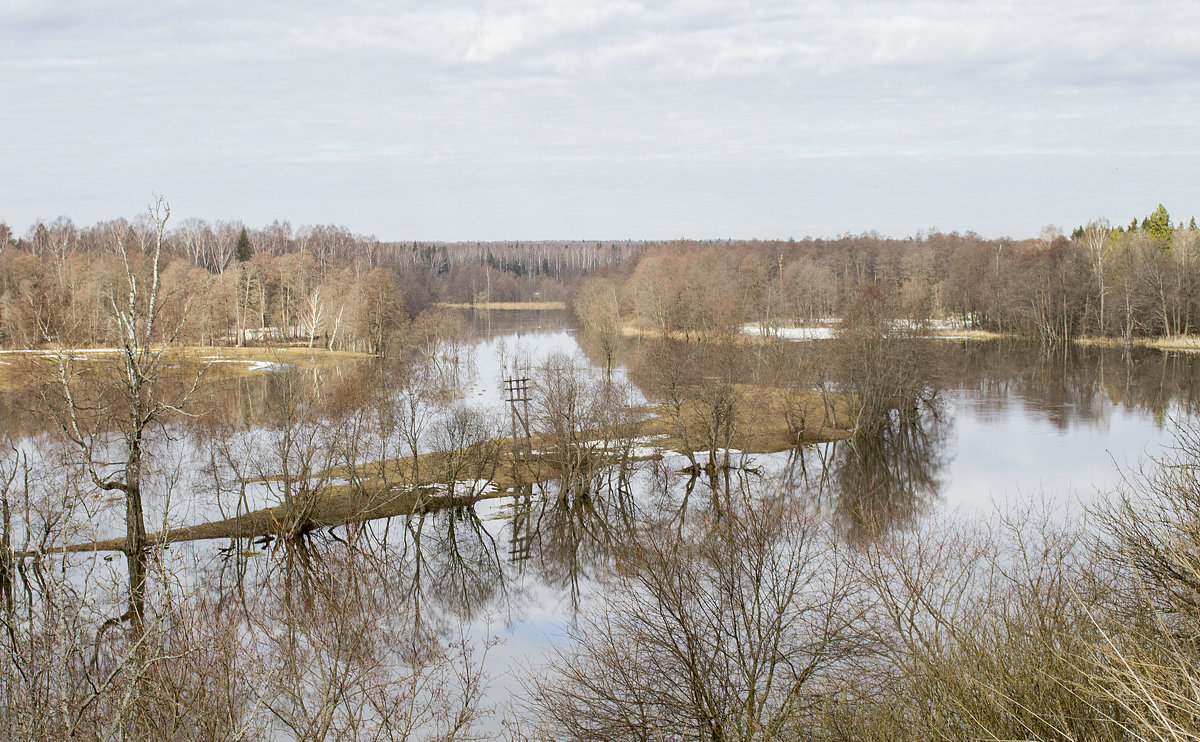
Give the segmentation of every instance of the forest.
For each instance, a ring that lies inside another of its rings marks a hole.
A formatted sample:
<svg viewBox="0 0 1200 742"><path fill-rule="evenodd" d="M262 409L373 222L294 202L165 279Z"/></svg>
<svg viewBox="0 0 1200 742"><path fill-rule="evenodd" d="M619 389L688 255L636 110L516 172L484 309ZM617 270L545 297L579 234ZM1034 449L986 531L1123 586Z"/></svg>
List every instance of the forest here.
<svg viewBox="0 0 1200 742"><path fill-rule="evenodd" d="M157 740L929 740L1135 740L1200 738L1200 427L1200 370L1187 355L1138 346L1146 338L1187 336L1199 321L1195 223L1173 223L1164 207L1119 228L1100 221L1019 241L956 234L773 241L386 243L339 228L174 221L162 198L140 217L78 228L65 218L0 238L0 739ZM1134 414L1172 439L1075 516L1062 492L1010 502L985 516L943 507L954 419L991 420L1010 396L1065 438ZM499 303L526 304L527 313L478 310ZM809 339L787 340L787 328L820 329ZM942 340L938 327L977 334Z"/></svg>
<svg viewBox="0 0 1200 742"><path fill-rule="evenodd" d="M405 336L413 321L438 302L475 305L493 302L561 301L606 290L623 326L689 337L736 331L749 322L768 328L809 324L841 316L866 286L890 296L913 319L946 319L970 329L1032 337L1050 345L1088 336L1132 343L1136 338L1188 336L1200 320L1200 264L1196 221L1174 223L1160 204L1149 216L1120 227L1099 219L1065 234L1048 226L1036 240L984 239L977 235L933 232L903 239L866 235L783 241L389 243L331 226L294 228L284 222L253 230L236 223L189 220L164 233L162 279L165 292L190 297L185 304L190 319L178 340L188 345L235 345L301 342L334 350L384 354ZM147 240L146 224L120 219L80 228L61 218L34 226L20 239L0 223L0 348L36 347L51 338L66 344L112 346L117 329L109 317L106 297L126 271L119 245ZM600 282L585 291L587 278Z"/></svg>

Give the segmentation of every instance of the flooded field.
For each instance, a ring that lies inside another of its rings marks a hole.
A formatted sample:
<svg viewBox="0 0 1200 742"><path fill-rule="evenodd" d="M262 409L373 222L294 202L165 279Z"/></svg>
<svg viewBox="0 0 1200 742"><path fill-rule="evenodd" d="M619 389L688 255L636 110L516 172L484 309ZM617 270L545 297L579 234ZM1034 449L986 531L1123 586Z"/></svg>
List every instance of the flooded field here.
<svg viewBox="0 0 1200 742"><path fill-rule="evenodd" d="M153 557L161 571L222 605L249 599L256 604L287 605L291 591L341 583L330 571L353 570L355 588L371 595L372 626L402 633L415 627L460 644L481 674L477 701L489 710L481 728L494 730L522 714L512 703L614 579L613 556L659 532L685 533L744 500L783 496L822 518L845 545L863 545L932 522L982 522L1030 506L1065 518L1081 513L1174 440L1174 426L1194 415L1199 367L1191 355L1084 348L1054 355L1028 344L944 339L922 346L922 363L939 370L924 385L911 415L888 414L865 435L816 412L801 404L788 419L800 445L767 445L752 433L757 416L779 412L750 404L758 390L831 339L784 344L776 352L741 346L728 358L655 348L654 341L627 341L609 375L597 350L563 311L463 313L454 330L425 344L421 378L383 372L373 360L298 369L283 363L219 381L200 401L204 414L161 430L149 441L147 522L172 543ZM94 596L97 614L118 610L121 602L123 510L121 497L79 503L47 496L59 485L68 491L78 468L60 457L33 399L8 391L2 402L15 446L40 462L40 505L14 511L18 548L49 550L73 547L71 580ZM688 377L693 396L671 409L662 378L686 363L702 367ZM533 387L515 402L505 380L520 377ZM834 413L844 387L822 391ZM55 539L38 544L35 535L53 521ZM718 373L730 383L712 386Z"/></svg>

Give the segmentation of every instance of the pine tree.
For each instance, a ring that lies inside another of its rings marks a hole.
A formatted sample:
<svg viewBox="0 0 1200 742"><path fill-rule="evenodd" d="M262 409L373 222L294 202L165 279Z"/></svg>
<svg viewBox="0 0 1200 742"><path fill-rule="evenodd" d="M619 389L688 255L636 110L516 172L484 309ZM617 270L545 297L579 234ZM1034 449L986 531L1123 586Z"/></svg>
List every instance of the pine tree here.
<svg viewBox="0 0 1200 742"><path fill-rule="evenodd" d="M1142 223L1145 230L1151 238L1163 242L1169 242L1172 235L1173 231L1169 215L1164 206L1160 203L1153 213Z"/></svg>
<svg viewBox="0 0 1200 742"><path fill-rule="evenodd" d="M248 261L252 257L253 251L251 242L248 236L247 230L243 227L237 241L236 250L236 257L237 261L242 262Z"/></svg>

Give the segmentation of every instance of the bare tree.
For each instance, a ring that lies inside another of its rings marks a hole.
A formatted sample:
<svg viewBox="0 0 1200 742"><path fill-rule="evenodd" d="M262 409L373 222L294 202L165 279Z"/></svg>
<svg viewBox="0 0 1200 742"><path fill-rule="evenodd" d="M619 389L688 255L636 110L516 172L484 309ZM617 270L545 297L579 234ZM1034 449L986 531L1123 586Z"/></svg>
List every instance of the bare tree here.
<svg viewBox="0 0 1200 742"><path fill-rule="evenodd" d="M312 348L316 335L324 329L326 314L325 306L320 296L320 289L318 285L308 296L301 321L302 329L308 337L308 347Z"/></svg>
<svg viewBox="0 0 1200 742"><path fill-rule="evenodd" d="M1112 230L1107 220L1093 220L1084 228L1082 242L1087 252L1096 282L1098 297L1098 330L1101 335L1105 334L1106 323L1105 302L1108 291L1106 280L1111 267L1106 268L1105 263L1111 250L1110 246Z"/></svg>
<svg viewBox="0 0 1200 742"><path fill-rule="evenodd" d="M598 340L605 359L606 373L611 374L622 331L620 305L616 287L610 280L596 278L584 283L574 303L574 310L586 330L594 335Z"/></svg>
<svg viewBox="0 0 1200 742"><path fill-rule="evenodd" d="M488 413L460 404L448 408L431 428L432 445L436 452L433 461L438 482L445 488L445 494L451 498L473 498L482 493L495 479L502 447L499 424Z"/></svg>
<svg viewBox="0 0 1200 742"><path fill-rule="evenodd" d="M300 742L319 742L327 739L386 740L426 740L438 742L478 738L477 724L484 712L481 702L485 684L481 656L461 639L448 644L405 613L397 614L389 576L359 549L338 547L321 555L321 574L298 574L275 581L275 587L266 589L246 618L253 636L264 645L268 661L261 689L278 731Z"/></svg>
<svg viewBox="0 0 1200 742"><path fill-rule="evenodd" d="M768 740L802 733L816 716L823 680L852 650L856 583L839 563L837 547L814 516L786 497L769 494L739 502L734 509L703 521L682 534L656 529L628 548L598 606L568 631L570 643L553 654L548 671L528 680L529 705L536 716L535 738L590 740Z"/></svg>
<svg viewBox="0 0 1200 742"><path fill-rule="evenodd" d="M165 226L170 215L169 203L159 196L133 234L136 241L121 240L115 245L124 265L124 285L119 292L115 286L108 298L112 317L119 330L117 361L99 387L79 371L74 352L58 344L58 339L46 332L44 340L54 346L59 396L56 405L65 437L76 447L92 484L101 491L123 493L125 502L125 554L129 576L129 607L122 619L130 621L137 631L145 611L147 552L148 545L144 511L144 479L145 445L148 432L171 416L182 414L201 377L173 392L167 392L162 381L169 361L168 353L182 327L186 310L175 314L181 319L171 326L159 326L164 301L188 299L166 296L161 283ZM109 464L111 431L121 436L117 464ZM115 392L115 401L106 401L106 393Z"/></svg>

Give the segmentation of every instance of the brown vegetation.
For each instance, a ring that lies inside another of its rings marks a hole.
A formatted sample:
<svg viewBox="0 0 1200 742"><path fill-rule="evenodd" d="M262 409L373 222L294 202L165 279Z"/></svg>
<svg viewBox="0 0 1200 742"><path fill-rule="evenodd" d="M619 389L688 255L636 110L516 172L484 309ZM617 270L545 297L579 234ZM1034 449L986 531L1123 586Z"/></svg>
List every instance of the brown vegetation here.
<svg viewBox="0 0 1200 742"><path fill-rule="evenodd" d="M748 321L770 328L839 317L852 309L862 286L872 285L901 303L908 318L952 318L969 330L1019 334L1058 344L1079 336L1114 337L1129 342L1140 336L1186 336L1200 321L1196 229L1172 224L1162 208L1141 223L1115 229L1102 220L1081 227L1069 238L1050 228L1032 240L987 240L973 234L926 234L900 241L867 234L830 240L637 243L492 243L472 244L386 243L350 234L345 228L273 226L247 231L250 254L236 254L241 224L190 221L165 235L163 285L168 293L193 296L179 341L190 345L299 343L382 354L392 351L407 323L440 300L447 307L551 309L570 299L582 318L594 314L582 277L603 270L609 315L642 336L691 339L735 333ZM0 347L32 347L42 343L38 317L54 321L49 329L61 343L76 346L114 346L115 326L106 319L105 295L122 270L117 247L130 239L133 226L121 219L81 229L64 219L35 227L0 251Z"/></svg>

